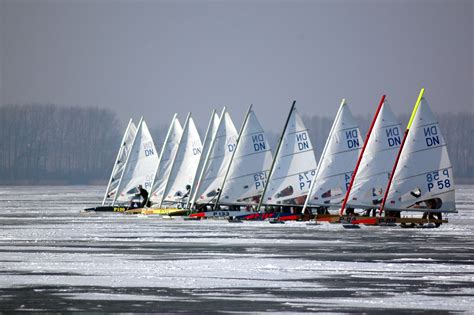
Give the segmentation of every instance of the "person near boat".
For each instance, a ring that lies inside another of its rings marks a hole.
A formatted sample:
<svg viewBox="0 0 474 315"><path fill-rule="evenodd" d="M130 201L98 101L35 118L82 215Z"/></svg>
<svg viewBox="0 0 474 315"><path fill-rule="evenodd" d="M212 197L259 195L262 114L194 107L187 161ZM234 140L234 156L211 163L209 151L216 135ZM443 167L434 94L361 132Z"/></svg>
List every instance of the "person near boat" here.
<svg viewBox="0 0 474 315"><path fill-rule="evenodd" d="M185 187L186 191L184 195L183 194L182 199L187 198L189 197L191 189L191 185L187 184Z"/></svg>
<svg viewBox="0 0 474 315"><path fill-rule="evenodd" d="M148 207L152 204L151 203L149 200L149 194L147 190L142 187L144 186L140 185L138 187L139 194L138 192L135 196L135 197L140 198L141 196L142 200L140 206L142 208L146 207L147 205Z"/></svg>
<svg viewBox="0 0 474 315"><path fill-rule="evenodd" d="M427 209L437 209L441 208L442 201L438 198L432 198L434 199L429 199L424 201L425 204ZM436 220L434 219L442 220L442 213L440 212L434 212L426 211L428 212L424 212L422 217L423 219Z"/></svg>
<svg viewBox="0 0 474 315"><path fill-rule="evenodd" d="M186 192L181 196L181 192L178 192L178 196L180 196L180 197L179 201L177 205L178 209L184 208L186 206L188 199L190 195L191 189L191 185L187 184L185 187Z"/></svg>

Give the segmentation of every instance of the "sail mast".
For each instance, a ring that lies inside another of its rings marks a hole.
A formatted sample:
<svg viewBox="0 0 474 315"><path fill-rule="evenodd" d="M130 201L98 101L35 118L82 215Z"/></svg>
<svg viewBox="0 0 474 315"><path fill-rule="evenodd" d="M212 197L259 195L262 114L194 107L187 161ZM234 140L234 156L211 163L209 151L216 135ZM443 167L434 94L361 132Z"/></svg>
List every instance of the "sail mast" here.
<svg viewBox="0 0 474 315"><path fill-rule="evenodd" d="M346 105L346 100L343 98L339 107L332 125L320 158L315 174L312 181L310 185L310 188L306 199L302 209L302 213L304 213L307 207L313 191L317 177L319 173L322 163L322 159L325 155L331 139L334 130L342 110L342 107Z"/></svg>
<svg viewBox="0 0 474 315"><path fill-rule="evenodd" d="M116 170L121 153L125 150L125 142L129 132L132 123L132 119L130 119L122 139L120 147L114 164L110 178L105 192L104 197L102 204L103 205L104 205L108 195L110 186L114 175L114 171Z"/></svg>
<svg viewBox="0 0 474 315"><path fill-rule="evenodd" d="M354 171L353 171L349 185L347 189L346 194L341 207L340 212L341 217L344 213L345 208L348 201L348 198L354 182L358 169L366 148L375 123L385 100L386 95L383 95L381 99L373 119L369 129L366 136L363 146L358 158Z"/></svg>
<svg viewBox="0 0 474 315"><path fill-rule="evenodd" d="M184 123L183 133L182 131L181 136L179 139L178 148L175 152L173 157L173 161L171 162L170 173L169 172L168 177L166 180L165 188L163 191L163 196L161 196L160 204L159 204L158 208L161 208L165 199L166 191L168 188L170 180L170 177L173 170L174 164L178 155L179 146L180 147L189 124L189 119L191 116L191 112L189 112Z"/></svg>
<svg viewBox="0 0 474 315"><path fill-rule="evenodd" d="M206 151L206 155L201 155L199 163L198 162L198 168L196 173L195 173L188 199L186 206L186 209L189 209L191 205L191 201L194 200L193 198L196 191L196 186L200 176L201 171L199 168L199 166L203 166L202 163L204 163L207 156L207 152ZM203 153L204 151L204 146L208 140L209 136L212 142L213 135L210 135L210 134L216 111L214 108L211 113L211 117L204 137L203 148Z"/></svg>
<svg viewBox="0 0 474 315"><path fill-rule="evenodd" d="M217 133L219 130L221 123L223 122L224 116L226 112L226 108L225 105L222 111L219 119L219 123L215 133L212 138L211 146L208 151L206 157L199 179L196 186L195 194L193 198L192 202L195 203L198 197L197 195L199 191L199 189L201 185L202 178L206 170L206 168L208 164L209 158L212 152L215 145L215 141L217 137Z"/></svg>
<svg viewBox="0 0 474 315"><path fill-rule="evenodd" d="M173 117L170 125L168 130L164 141L162 147L159 157L159 159L155 173L153 177L151 190L150 193L150 199L151 197L151 196L154 191L154 186L156 177L159 170L162 159L166 146L166 144L168 140L172 129L173 129L174 123L177 117L177 113L175 113Z"/></svg>
<svg viewBox="0 0 474 315"><path fill-rule="evenodd" d="M159 208L161 208L169 185L169 181L178 153L179 148L181 145L186 132L188 128L190 116L191 116L191 113L189 112L186 118L182 134L181 135L177 150L175 152L168 177L166 180L165 188L164 188L162 197L159 204Z"/></svg>
<svg viewBox="0 0 474 315"><path fill-rule="evenodd" d="M243 123L242 124L238 137L236 141L236 145L233 152L232 151L232 156L231 158L225 174L221 189L220 190L217 197L214 208L217 209L221 196L225 183L235 155L241 136L246 124L247 124L248 118L252 109L252 103L249 107L247 112Z"/></svg>
<svg viewBox="0 0 474 315"><path fill-rule="evenodd" d="M402 142L394 164L390 176L385 193L380 206L380 214L378 215L382 216L382 213L384 209L386 200L394 175L396 169L407 137L411 126L413 122L414 118L424 94L424 88L422 88L420 92L417 100L414 106L410 119L406 128Z"/></svg>
<svg viewBox="0 0 474 315"><path fill-rule="evenodd" d="M257 209L257 211L260 211L267 188L272 175L277 158L280 150L281 146L287 127L295 106L296 101L294 100L293 102L289 113L283 130L279 141L271 167L268 176L264 189L261 195Z"/></svg>
<svg viewBox="0 0 474 315"><path fill-rule="evenodd" d="M141 128L143 120L143 116L142 116L137 127L137 131L132 142L132 144L131 149L132 149L134 145ZM123 177L123 173L121 177L117 187L117 193L116 193L112 202L112 206L114 206L116 200L119 194ZM129 154L126 159L126 161L124 165L124 173L126 170L126 168L128 164L129 158L131 154Z"/></svg>

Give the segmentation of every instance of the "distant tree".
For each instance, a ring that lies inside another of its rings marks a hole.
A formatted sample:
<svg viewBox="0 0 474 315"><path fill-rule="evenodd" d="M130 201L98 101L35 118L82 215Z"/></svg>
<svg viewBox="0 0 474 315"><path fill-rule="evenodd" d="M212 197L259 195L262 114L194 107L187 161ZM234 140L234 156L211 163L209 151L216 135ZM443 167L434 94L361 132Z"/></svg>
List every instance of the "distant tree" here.
<svg viewBox="0 0 474 315"><path fill-rule="evenodd" d="M120 143L120 133L117 120L114 113L108 110L95 108L68 107L52 105L8 105L0 107L0 164L0 182L40 182L57 181L71 183L83 183L95 180L103 180L111 170L113 158Z"/></svg>
<svg viewBox="0 0 474 315"><path fill-rule="evenodd" d="M448 113L438 116L441 129L446 141L448 150L453 166L455 176L461 178L474 178L474 139L472 135L474 134L474 113L470 112L462 112L460 113Z"/></svg>

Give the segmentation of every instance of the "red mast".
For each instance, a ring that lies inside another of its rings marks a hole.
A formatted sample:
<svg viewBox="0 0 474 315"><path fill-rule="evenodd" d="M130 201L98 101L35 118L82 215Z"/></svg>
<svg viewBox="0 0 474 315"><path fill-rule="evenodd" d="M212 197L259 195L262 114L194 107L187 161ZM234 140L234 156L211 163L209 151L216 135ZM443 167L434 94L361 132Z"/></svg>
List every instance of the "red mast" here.
<svg viewBox="0 0 474 315"><path fill-rule="evenodd" d="M349 195L353 185L354 180L364 153L369 139L373 129L373 127L378 116L382 106L385 100L386 95L383 95L381 99L375 114L372 122L366 136L363 146L351 178L349 186L346 192L346 194L340 211L340 215L341 217L344 213L345 208L348 201Z"/></svg>

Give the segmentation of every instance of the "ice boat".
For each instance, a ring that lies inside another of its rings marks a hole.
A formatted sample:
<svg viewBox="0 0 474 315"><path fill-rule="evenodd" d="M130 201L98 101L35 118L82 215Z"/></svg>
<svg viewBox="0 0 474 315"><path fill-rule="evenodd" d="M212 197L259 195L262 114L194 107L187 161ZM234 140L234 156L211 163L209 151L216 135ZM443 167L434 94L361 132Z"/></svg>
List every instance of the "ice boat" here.
<svg viewBox="0 0 474 315"><path fill-rule="evenodd" d="M188 200L191 188L199 162L202 150L202 145L200 137L190 113L189 113L185 122L178 146L164 190L161 202L159 204L159 208L170 207L185 208Z"/></svg>
<svg viewBox="0 0 474 315"><path fill-rule="evenodd" d="M251 106L250 106L243 123L237 142L236 147L229 165L223 184L221 191L215 204L226 205L254 206L258 205L270 168L272 161L272 155L268 141L264 131L259 122L256 115Z"/></svg>
<svg viewBox="0 0 474 315"><path fill-rule="evenodd" d="M137 132L137 128L131 119L130 119L122 139L120 147L115 161L111 175L109 180L102 204L102 206L112 205L116 194L119 182L122 177L125 166L126 161L132 147L134 138Z"/></svg>
<svg viewBox="0 0 474 315"><path fill-rule="evenodd" d="M215 110L211 111L211 115L208 126L206 130L205 136L204 138L202 150L195 174L193 179L189 196L188 201L186 207L188 210L192 205L193 201L195 200L196 194L196 190L197 184L201 176L206 159L211 147L212 142L218 128L219 122L219 117Z"/></svg>
<svg viewBox="0 0 474 315"><path fill-rule="evenodd" d="M343 201L353 173L362 145L362 139L358 124L354 118L345 99L343 99L341 103L331 128L317 168L303 210L304 213L307 207L314 208L318 208L318 211L326 212L331 207L339 209Z"/></svg>
<svg viewBox="0 0 474 315"><path fill-rule="evenodd" d="M255 208L258 204L272 163L272 155L268 141L264 131L260 124L254 111L251 104L248 110L238 136L235 149L233 153L222 184L222 188L217 196L215 204L214 211L202 212L192 214L192 217L206 217L227 216L236 217L254 212Z"/></svg>
<svg viewBox="0 0 474 315"><path fill-rule="evenodd" d="M238 134L230 116L225 107L224 108L219 119L218 127L214 135L200 175L196 185L195 191L192 202L196 211L201 211L209 207L213 209L219 192L222 187L225 175L236 146L236 142Z"/></svg>
<svg viewBox="0 0 474 315"><path fill-rule="evenodd" d="M158 206L162 201L166 184L170 174L172 165L176 154L183 131L183 129L177 117L177 113L173 117L167 132L161 151L159 160L157 164L156 172L152 176L152 186L150 200L153 207Z"/></svg>
<svg viewBox="0 0 474 315"><path fill-rule="evenodd" d="M267 207L272 206L302 206L304 203L314 176L317 164L308 131L296 109L295 102L293 103L280 139L270 171L269 178L265 186L259 206L259 209L263 206Z"/></svg>
<svg viewBox="0 0 474 315"><path fill-rule="evenodd" d="M282 132L270 170L257 208L258 214L249 214L242 218L255 220L270 218L277 216L281 219L285 218L294 220L300 217L300 210L304 203L314 176L317 164L308 131L303 121L296 108L295 100L292 105Z"/></svg>
<svg viewBox="0 0 474 315"><path fill-rule="evenodd" d="M151 207L143 208L138 207L133 209L129 209L125 212L128 214L164 214L169 215L172 213L179 213L183 210L175 208L161 209L159 206L163 199L164 193L175 157L179 146L179 143L183 133L183 129L175 113L172 119L164 140L159 159L157 162L156 171L152 175L152 186L149 198L150 199Z"/></svg>
<svg viewBox="0 0 474 315"><path fill-rule="evenodd" d="M455 188L452 165L450 161L445 140L441 132L439 124L430 109L428 103L424 97L424 89L422 89L415 105L402 142L380 209L381 215L384 211L388 215L399 214L400 211L419 212L424 212L423 220L434 221L438 224L442 223L442 213L456 212L455 199ZM423 221L420 223L428 223Z"/></svg>
<svg viewBox="0 0 474 315"><path fill-rule="evenodd" d="M385 192L391 172L394 163L401 144L401 139L402 135L401 126L391 109L385 95L383 95L378 106L368 131L361 151L354 170L353 175L351 180L342 205L340 214L343 215L346 208L359 209L374 209L379 207Z"/></svg>
<svg viewBox="0 0 474 315"><path fill-rule="evenodd" d="M378 208L382 200L391 172L393 163L394 163L401 144L401 126L391 109L386 99L386 95L383 95L375 113L356 163L355 167L341 206L339 215L327 215L322 214L318 215L318 220L340 221L345 222L352 221L352 216L356 214L355 209L361 210L365 210L364 218L356 217L359 221L371 216L375 216L375 209ZM342 218L346 211L348 218Z"/></svg>
<svg viewBox="0 0 474 315"><path fill-rule="evenodd" d="M130 200L134 197L137 192L137 186L141 185L149 191L152 185L152 180L158 160L158 156L150 133L145 121L141 118L136 130L131 146L123 145L119 151L117 159L126 156L124 165L119 168L114 168L112 175L116 172L115 176L121 174L116 188L111 189L109 184L107 189L114 192L113 196L109 196L110 201L110 205L98 206L100 207L85 209L86 210L123 212L130 207ZM130 122L123 139L129 139L134 129L132 123ZM124 153L130 148L128 154ZM103 201L107 201L107 197Z"/></svg>

